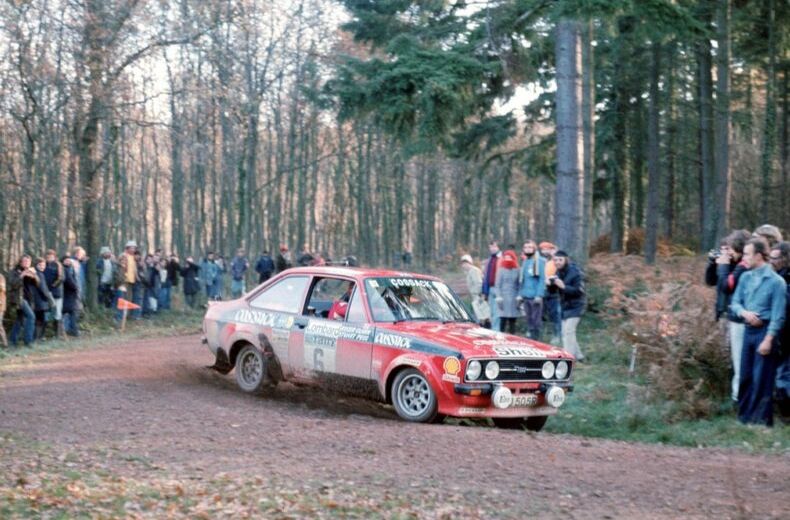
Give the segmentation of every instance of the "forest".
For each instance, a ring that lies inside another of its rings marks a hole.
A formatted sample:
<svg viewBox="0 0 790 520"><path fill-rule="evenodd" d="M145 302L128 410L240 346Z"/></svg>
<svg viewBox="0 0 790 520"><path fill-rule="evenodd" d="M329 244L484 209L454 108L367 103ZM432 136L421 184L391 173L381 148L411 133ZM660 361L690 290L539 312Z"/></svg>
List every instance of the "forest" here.
<svg viewBox="0 0 790 520"><path fill-rule="evenodd" d="M366 265L388 265L406 249L425 269L467 251L479 256L490 239L517 244L528 238L554 241L584 263L593 242L604 243L611 252L625 251L631 235L644 236L639 246L650 264L662 240L698 251L710 249L728 230L768 223L790 228L788 168L790 9L786 0L209 0L32 0L2 2L0 17L0 271L12 265L21 254L81 245L95 258L103 245L117 252L127 240L196 258L211 249L230 255L239 246L254 254L286 244L296 251L304 245L333 257L354 254Z"/></svg>

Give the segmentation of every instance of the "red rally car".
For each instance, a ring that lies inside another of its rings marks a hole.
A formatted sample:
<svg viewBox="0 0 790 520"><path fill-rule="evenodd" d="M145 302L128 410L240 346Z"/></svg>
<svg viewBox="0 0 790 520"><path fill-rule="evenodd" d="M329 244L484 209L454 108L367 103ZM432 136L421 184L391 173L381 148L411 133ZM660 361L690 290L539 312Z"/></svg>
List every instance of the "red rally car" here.
<svg viewBox="0 0 790 520"><path fill-rule="evenodd" d="M245 392L260 393L283 380L301 384L326 384L356 391L392 404L399 416L409 421L430 422L446 417L491 418L497 426L541 430L548 416L556 414L571 386L574 357L566 351L517 336L499 333L478 326L454 292L443 281L430 276L394 271L339 267L289 268L237 300L211 304L203 321L204 340L216 359L214 368L226 374L235 368L237 384Z"/></svg>

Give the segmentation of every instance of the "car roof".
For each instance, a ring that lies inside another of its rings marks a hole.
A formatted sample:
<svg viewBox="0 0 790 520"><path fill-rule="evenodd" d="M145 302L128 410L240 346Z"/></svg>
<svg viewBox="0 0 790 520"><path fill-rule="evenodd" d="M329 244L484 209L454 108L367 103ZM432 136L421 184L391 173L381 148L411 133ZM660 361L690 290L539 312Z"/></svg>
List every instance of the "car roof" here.
<svg viewBox="0 0 790 520"><path fill-rule="evenodd" d="M337 266L315 266L313 267L297 267L288 269L283 273L290 274L304 274L324 276L342 276L358 278L393 277L404 278L402 277L428 279L431 280L439 280L438 278L428 275L403 271L355 267Z"/></svg>

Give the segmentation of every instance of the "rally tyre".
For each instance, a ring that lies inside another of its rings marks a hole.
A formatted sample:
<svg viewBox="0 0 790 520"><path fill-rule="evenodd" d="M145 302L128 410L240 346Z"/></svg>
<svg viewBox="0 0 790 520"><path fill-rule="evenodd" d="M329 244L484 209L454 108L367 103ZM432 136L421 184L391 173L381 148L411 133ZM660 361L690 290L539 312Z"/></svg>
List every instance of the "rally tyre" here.
<svg viewBox="0 0 790 520"><path fill-rule="evenodd" d="M235 367L237 384L243 391L253 394L262 394L267 390L271 388L267 375L267 364L266 359L261 351L253 345L246 345L239 353L236 359Z"/></svg>
<svg viewBox="0 0 790 520"><path fill-rule="evenodd" d="M547 422L548 416L534 416L528 417L525 421L526 429L532 431L537 432L541 430Z"/></svg>
<svg viewBox="0 0 790 520"><path fill-rule="evenodd" d="M393 406L400 417L411 422L432 422L437 418L438 403L436 395L426 377L418 370L411 367L398 373L393 382L391 391Z"/></svg>

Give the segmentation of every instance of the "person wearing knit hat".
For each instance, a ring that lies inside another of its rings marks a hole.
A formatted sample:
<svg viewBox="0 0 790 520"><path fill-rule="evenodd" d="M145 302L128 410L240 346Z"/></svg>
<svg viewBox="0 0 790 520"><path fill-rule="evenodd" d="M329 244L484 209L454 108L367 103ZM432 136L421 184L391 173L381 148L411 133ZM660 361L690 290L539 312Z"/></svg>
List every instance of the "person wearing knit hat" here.
<svg viewBox="0 0 790 520"><path fill-rule="evenodd" d="M478 323L485 325L490 319L490 307L487 305L482 296L482 272L474 263L470 254L464 254L461 258L461 268L465 271L467 287L470 295L472 308Z"/></svg>
<svg viewBox="0 0 790 520"><path fill-rule="evenodd" d="M560 250L555 253L554 260L558 268L557 275L550 283L558 289L561 301L562 317L562 347L576 357L577 361L582 361L584 356L580 349L576 335L576 330L581 317L584 312L586 304L585 289L582 272L571 260L565 251Z"/></svg>
<svg viewBox="0 0 790 520"><path fill-rule="evenodd" d="M542 325L543 301L546 291L546 275L545 271L546 261L538 252L536 242L528 239L524 244L522 250L524 259L521 269L519 297L523 304L523 308L526 319L528 335L532 339L539 341Z"/></svg>
<svg viewBox="0 0 790 520"><path fill-rule="evenodd" d="M500 320L500 331L515 334L516 320L521 314L518 308L519 280L519 271L518 258L514 250L508 250L503 253L501 262L496 274L496 281L495 286L497 290L496 302L498 307Z"/></svg>
<svg viewBox="0 0 790 520"><path fill-rule="evenodd" d="M99 281L98 290L99 303L108 309L113 307L114 293L113 283L114 279L114 272L117 266L115 264L111 249L107 246L103 246L100 251L100 257L97 261L95 267Z"/></svg>

